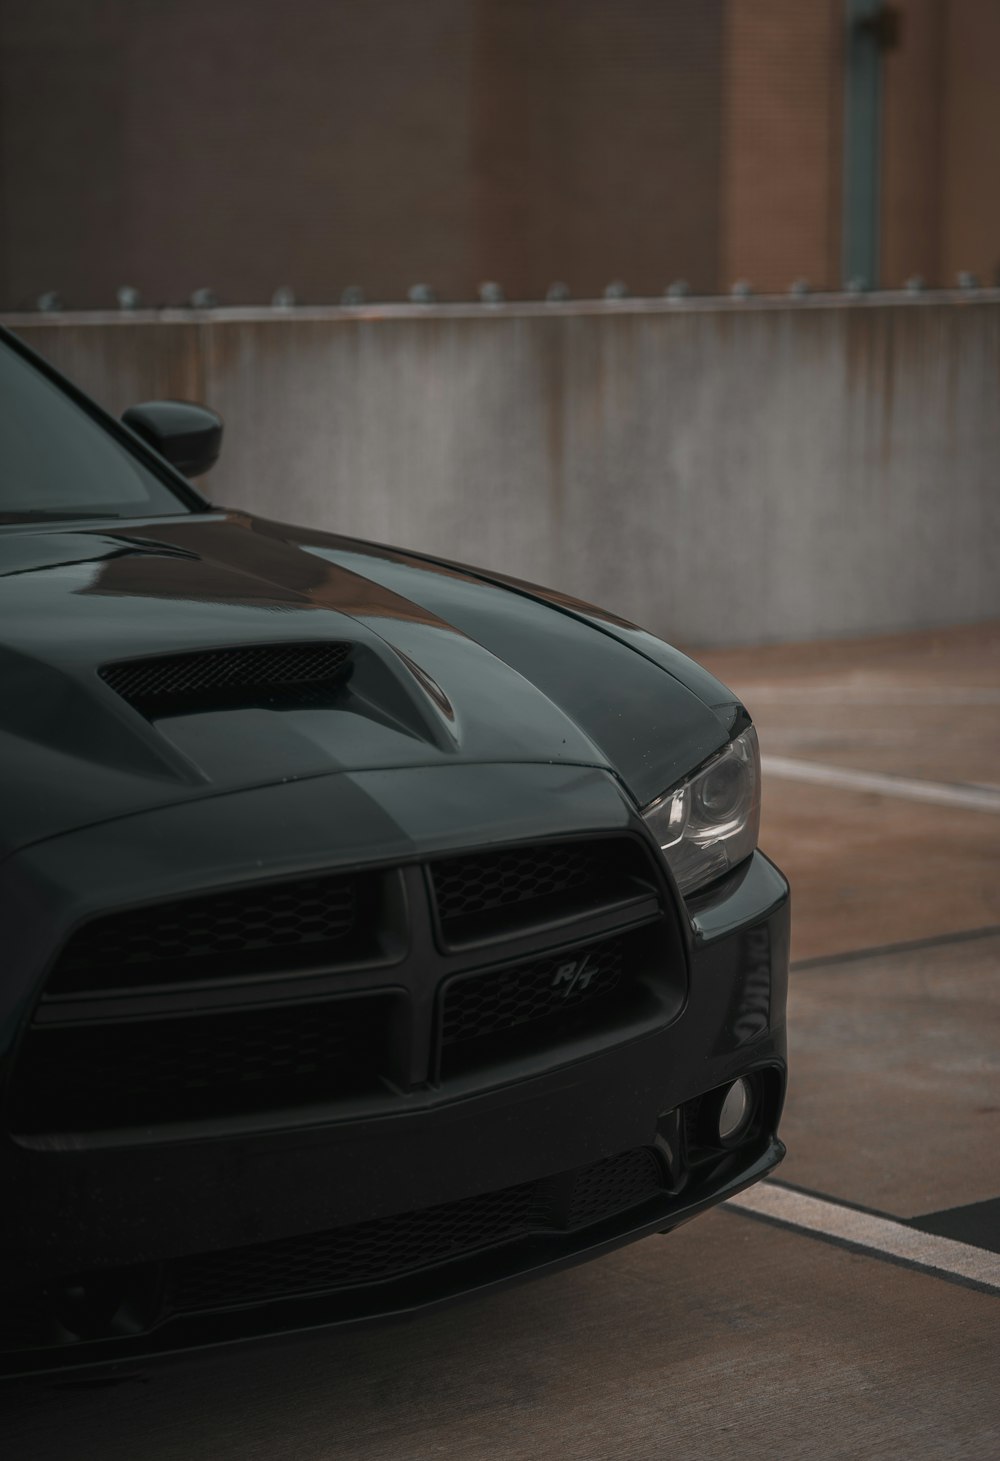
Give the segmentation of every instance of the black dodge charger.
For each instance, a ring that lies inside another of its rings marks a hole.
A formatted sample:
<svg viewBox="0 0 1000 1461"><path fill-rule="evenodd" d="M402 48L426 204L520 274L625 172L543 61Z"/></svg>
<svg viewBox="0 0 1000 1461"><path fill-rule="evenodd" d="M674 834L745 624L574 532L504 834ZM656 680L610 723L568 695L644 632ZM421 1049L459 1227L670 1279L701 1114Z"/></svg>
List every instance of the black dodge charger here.
<svg viewBox="0 0 1000 1461"><path fill-rule="evenodd" d="M597 1256L631 1240L670 1229L767 1174L784 1154L776 1132L784 1091L789 889L758 847L759 763L755 732L741 703L706 671L649 634L593 607L493 573L213 506L188 483L216 459L221 422L202 407L158 401L113 420L6 332L0 339L0 1372L95 1363L399 1313Z"/></svg>

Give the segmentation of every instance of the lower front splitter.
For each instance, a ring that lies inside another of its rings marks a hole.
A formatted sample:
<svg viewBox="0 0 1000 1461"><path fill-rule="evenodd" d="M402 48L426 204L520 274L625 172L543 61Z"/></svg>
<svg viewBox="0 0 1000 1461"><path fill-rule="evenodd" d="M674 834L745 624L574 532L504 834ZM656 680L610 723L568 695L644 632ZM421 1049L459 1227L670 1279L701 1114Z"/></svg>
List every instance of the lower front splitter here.
<svg viewBox="0 0 1000 1461"><path fill-rule="evenodd" d="M295 1335L332 1326L358 1326L434 1309L462 1297L487 1294L508 1285L582 1263L649 1235L670 1231L758 1181L780 1164L786 1149L775 1136L750 1151L733 1152L678 1195L667 1193L571 1234L538 1233L385 1282L221 1308L210 1312L174 1314L142 1332L10 1351L0 1355L0 1378L97 1367L112 1371L158 1357L212 1347Z"/></svg>

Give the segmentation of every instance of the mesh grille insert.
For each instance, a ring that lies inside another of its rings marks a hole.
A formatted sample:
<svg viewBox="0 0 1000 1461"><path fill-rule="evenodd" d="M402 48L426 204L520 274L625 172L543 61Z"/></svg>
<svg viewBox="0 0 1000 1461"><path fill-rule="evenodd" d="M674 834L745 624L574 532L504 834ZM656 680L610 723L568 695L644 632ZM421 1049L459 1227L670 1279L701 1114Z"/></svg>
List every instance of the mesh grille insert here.
<svg viewBox="0 0 1000 1461"><path fill-rule="evenodd" d="M303 1293L328 1291L396 1278L535 1234L567 1232L631 1210L664 1191L658 1159L643 1147L598 1162L561 1177L521 1185L417 1211L398 1214L324 1232L181 1260L173 1266L168 1279L169 1304L176 1311L197 1311Z"/></svg>
<svg viewBox="0 0 1000 1461"><path fill-rule="evenodd" d="M205 895L102 917L83 926L68 942L47 985L49 993L61 993L199 980L329 963L334 965L375 952L379 879L371 874L318 877Z"/></svg>
<svg viewBox="0 0 1000 1461"><path fill-rule="evenodd" d="M323 1233L206 1256L181 1265L172 1301L178 1309L213 1307L235 1302L374 1282L516 1238L529 1231L534 1185L530 1184L421 1211L392 1216Z"/></svg>
<svg viewBox="0 0 1000 1461"><path fill-rule="evenodd" d="M588 1053L662 1024L682 990L683 960L669 940L650 852L641 842L623 836L470 855L415 867L328 872L192 896L96 917L73 933L54 961L34 1020L16 1052L11 1088L13 1129L28 1132L94 1130L251 1114L344 1098L388 1104L408 1082L465 1079L492 1066L525 1059L535 1068ZM433 881L440 905L462 908L451 928L469 918L476 929L477 954L446 953L410 915ZM545 911L540 923L530 911L517 946L506 941L523 908ZM401 1016L415 989L422 992L412 1021ZM470 866L481 886L469 893Z"/></svg>
<svg viewBox="0 0 1000 1461"><path fill-rule="evenodd" d="M515 1029L520 1025L570 1014L580 1007L613 993L625 971L626 942L619 937L585 949L539 959L515 967L458 977L446 986L443 999L441 1032L442 1044L446 1047Z"/></svg>
<svg viewBox="0 0 1000 1461"><path fill-rule="evenodd" d="M147 717L234 704L271 706L318 703L338 689L350 664L351 645L336 642L247 646L158 656L102 666L99 673L108 686Z"/></svg>
<svg viewBox="0 0 1000 1461"><path fill-rule="evenodd" d="M535 845L447 859L432 864L431 871L438 913L445 936L456 943L488 932L591 909L650 888L652 881L645 851L629 838Z"/></svg>
<svg viewBox="0 0 1000 1461"><path fill-rule="evenodd" d="M571 1228L587 1225L602 1218L610 1211L626 1210L646 1200L662 1188L662 1175L658 1161L650 1148L638 1148L616 1157L606 1159L580 1171L574 1184L568 1221Z"/></svg>
<svg viewBox="0 0 1000 1461"><path fill-rule="evenodd" d="M379 1074L385 1071L392 996L369 996L311 1004L102 1025L48 1026L30 1028L20 1054L12 1092L13 1128L24 1132L89 1130L217 1117L315 1102L379 1089Z"/></svg>

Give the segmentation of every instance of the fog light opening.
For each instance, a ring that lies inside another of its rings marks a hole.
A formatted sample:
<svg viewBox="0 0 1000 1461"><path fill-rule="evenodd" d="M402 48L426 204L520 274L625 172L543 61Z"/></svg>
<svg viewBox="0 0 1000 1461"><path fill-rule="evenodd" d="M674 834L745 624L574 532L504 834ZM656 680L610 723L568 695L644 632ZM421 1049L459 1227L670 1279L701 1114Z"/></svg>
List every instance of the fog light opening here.
<svg viewBox="0 0 1000 1461"><path fill-rule="evenodd" d="M754 1099L752 1086L746 1078L740 1077L729 1086L722 1101L717 1119L719 1140L723 1145L728 1146L739 1140L746 1132L751 1123L754 1112Z"/></svg>

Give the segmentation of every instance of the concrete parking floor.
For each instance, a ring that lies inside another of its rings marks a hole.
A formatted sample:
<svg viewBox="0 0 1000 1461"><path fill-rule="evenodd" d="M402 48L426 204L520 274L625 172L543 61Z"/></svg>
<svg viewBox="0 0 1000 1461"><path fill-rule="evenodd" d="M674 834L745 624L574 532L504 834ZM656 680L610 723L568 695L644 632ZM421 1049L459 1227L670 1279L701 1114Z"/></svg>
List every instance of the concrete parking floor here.
<svg viewBox="0 0 1000 1461"><path fill-rule="evenodd" d="M3 1433L10 1458L295 1461L505 1457L632 1458L994 1458L1000 1456L1000 625L926 635L704 655L703 660L743 695L759 725L766 761L763 845L792 877L795 905L790 1005L792 1082L783 1131L790 1153L776 1180L756 1190L757 1209L731 1204L678 1231L541 1282L357 1335L336 1334L168 1362L106 1389L49 1380L11 1388Z"/></svg>

